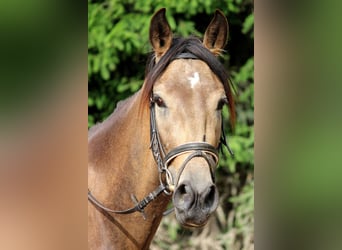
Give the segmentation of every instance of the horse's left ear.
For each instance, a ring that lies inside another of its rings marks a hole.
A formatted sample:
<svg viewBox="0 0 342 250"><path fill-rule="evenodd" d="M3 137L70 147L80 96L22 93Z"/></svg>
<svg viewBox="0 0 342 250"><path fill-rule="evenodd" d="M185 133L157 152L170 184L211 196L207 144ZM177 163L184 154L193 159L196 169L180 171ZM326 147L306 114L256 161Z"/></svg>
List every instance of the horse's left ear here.
<svg viewBox="0 0 342 250"><path fill-rule="evenodd" d="M163 55L164 55L166 51L170 48L172 41L172 32L169 24L167 20L165 14L166 10L167 9L163 8L159 10L153 15L150 25L149 36L150 42L156 55L156 62Z"/></svg>
<svg viewBox="0 0 342 250"><path fill-rule="evenodd" d="M204 46L211 51L214 55L218 56L226 45L229 31L228 28L228 22L224 14L220 10L216 10L213 18L206 30L204 35L203 42Z"/></svg>

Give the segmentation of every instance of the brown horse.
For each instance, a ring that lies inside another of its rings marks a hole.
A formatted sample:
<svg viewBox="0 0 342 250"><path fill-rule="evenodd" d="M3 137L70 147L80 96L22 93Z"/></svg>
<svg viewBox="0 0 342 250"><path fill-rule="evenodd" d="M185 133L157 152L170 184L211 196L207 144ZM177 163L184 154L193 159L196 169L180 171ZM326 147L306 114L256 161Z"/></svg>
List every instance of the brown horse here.
<svg viewBox="0 0 342 250"><path fill-rule="evenodd" d="M90 129L89 136L88 196L89 200L88 209L88 243L90 249L148 249L169 202L172 199L177 220L185 227L201 227L205 225L210 215L218 206L218 193L215 184L215 171L218 161L218 147L225 142L222 127L222 119L221 110L224 104L228 104L231 122L234 123L235 115L233 99L227 73L217 57L225 46L228 34L228 23L222 12L217 10L204 35L203 42L196 38L173 38L171 30L165 16L165 9L161 9L152 16L150 28L150 40L154 53L150 63L146 70L146 77L142 89L126 100L118 104L116 110L102 123Z"/></svg>

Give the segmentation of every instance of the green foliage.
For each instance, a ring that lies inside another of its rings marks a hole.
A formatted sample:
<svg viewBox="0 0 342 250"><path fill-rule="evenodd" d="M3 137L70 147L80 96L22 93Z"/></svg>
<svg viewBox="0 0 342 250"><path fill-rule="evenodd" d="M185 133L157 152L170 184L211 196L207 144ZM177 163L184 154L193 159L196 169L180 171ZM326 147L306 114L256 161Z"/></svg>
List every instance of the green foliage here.
<svg viewBox="0 0 342 250"><path fill-rule="evenodd" d="M112 113L118 101L127 98L140 88L144 79L144 71L148 52L151 50L148 39L148 33L150 18L155 11L162 7L167 7L167 17L174 34L181 36L196 35L202 37L206 27L211 19L215 9L221 9L228 18L230 30L230 36L226 54L222 56L222 62L229 71L236 90L236 97L237 123L233 132L228 125L228 109L223 109L227 138L230 146L234 152L234 158L230 157L226 148L220 160L220 166L217 171L217 181L222 199L221 203L222 215L215 214L220 222L220 233L213 236L212 246L217 246L216 249L246 249L252 245L254 221L253 217L254 199L254 58L253 53L254 25L253 2L249 0L225 0L221 1L203 0L181 1L155 0L115 0L93 1L88 0L88 123L89 127L102 120ZM178 242L178 248L172 249L192 249L200 244L201 235L207 239L207 230L192 232L183 230L175 220L170 216L164 219L156 236L151 249L170 249L170 240Z"/></svg>

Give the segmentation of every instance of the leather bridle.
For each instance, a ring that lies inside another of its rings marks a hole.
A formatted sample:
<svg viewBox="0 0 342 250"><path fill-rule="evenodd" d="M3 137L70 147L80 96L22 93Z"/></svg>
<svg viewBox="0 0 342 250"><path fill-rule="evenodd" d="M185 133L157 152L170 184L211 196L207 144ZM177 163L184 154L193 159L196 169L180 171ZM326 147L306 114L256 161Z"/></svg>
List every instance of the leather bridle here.
<svg viewBox="0 0 342 250"><path fill-rule="evenodd" d="M106 207L94 197L88 188L88 198L93 204L107 212L119 214L128 214L136 212L141 212L145 220L146 216L144 212L145 207L162 193L169 195L171 195L178 183L180 177L190 160L196 157L204 158L208 164L213 182L215 181L215 170L219 160L219 149L222 145L226 146L232 157L233 153L227 143L224 131L223 122L222 123L222 129L220 141L218 148L216 148L210 144L205 142L192 142L180 145L174 148L166 154L160 138L157 126L155 112L155 103L152 97L150 99L150 148L158 168L160 185L139 202L135 196L131 193L131 198L135 204L135 206L126 210L113 210ZM175 180L169 170L169 166L174 159L183 154L189 154L180 167ZM174 59L198 59L196 56L190 53L181 53ZM173 211L169 210L163 214L165 215Z"/></svg>
<svg viewBox="0 0 342 250"><path fill-rule="evenodd" d="M218 149L210 144L203 142L192 142L181 145L173 149L166 154L163 145L162 145L157 127L155 115L155 103L151 97L150 99L150 138L151 142L150 146L153 155L158 167L159 175L159 179L161 184L165 182L162 177L164 173L166 176L166 180L164 193L170 195L174 189L177 185L180 177L188 162L195 157L203 157L207 162L214 182L214 175L215 169L219 159ZM187 157L182 164L175 180L169 170L169 166L172 161L179 156L187 153L191 153Z"/></svg>

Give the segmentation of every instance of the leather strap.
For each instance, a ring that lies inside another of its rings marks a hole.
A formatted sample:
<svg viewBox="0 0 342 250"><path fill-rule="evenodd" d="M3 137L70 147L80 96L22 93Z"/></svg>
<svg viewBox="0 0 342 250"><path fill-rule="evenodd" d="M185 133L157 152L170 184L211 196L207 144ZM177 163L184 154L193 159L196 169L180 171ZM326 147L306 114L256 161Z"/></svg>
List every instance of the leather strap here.
<svg viewBox="0 0 342 250"><path fill-rule="evenodd" d="M213 156L214 156L216 163L218 162L218 151L215 147L210 144L202 142L190 142L192 143L187 143L179 146L170 151L165 157L164 161L166 165L171 159L172 159L178 156L178 155L186 153L192 151L203 151L209 153Z"/></svg>
<svg viewBox="0 0 342 250"><path fill-rule="evenodd" d="M102 209L107 212L119 214L128 214L136 212L141 212L143 215L144 219L146 219L146 215L144 213L144 208L152 201L156 198L164 191L166 187L162 184L155 189L155 190L150 193L143 199L139 202L137 200L135 196L131 194L131 197L133 201L136 205L134 207L124 210L114 210L110 209L105 206L94 197L91 193L89 189L88 190L88 200L89 200L94 204Z"/></svg>
<svg viewBox="0 0 342 250"><path fill-rule="evenodd" d="M185 53L181 53L176 56L175 59L199 59L198 57L193 54L188 52L183 52Z"/></svg>

